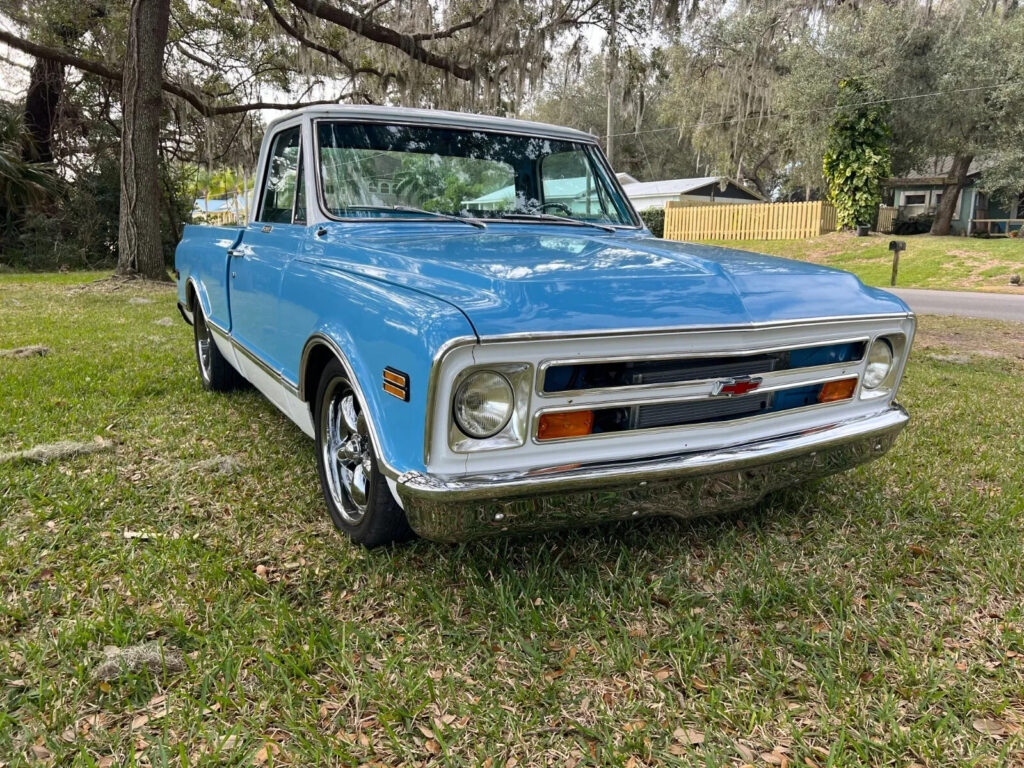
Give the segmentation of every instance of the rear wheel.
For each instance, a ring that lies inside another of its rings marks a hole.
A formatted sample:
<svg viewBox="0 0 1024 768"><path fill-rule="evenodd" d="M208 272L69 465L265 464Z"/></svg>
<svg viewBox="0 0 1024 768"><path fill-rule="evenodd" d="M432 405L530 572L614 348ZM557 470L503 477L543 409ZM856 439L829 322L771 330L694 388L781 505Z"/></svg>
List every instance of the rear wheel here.
<svg viewBox="0 0 1024 768"><path fill-rule="evenodd" d="M235 389L240 384L240 376L221 353L215 342L201 306L196 302L193 314L194 344L198 366L203 386L208 390L223 392Z"/></svg>
<svg viewBox="0 0 1024 768"><path fill-rule="evenodd" d="M334 525L354 542L370 548L408 539L414 536L404 512L394 499L386 480L379 468L367 422L360 403L342 365L336 360L331 360L322 374L314 407L318 471L325 500Z"/></svg>

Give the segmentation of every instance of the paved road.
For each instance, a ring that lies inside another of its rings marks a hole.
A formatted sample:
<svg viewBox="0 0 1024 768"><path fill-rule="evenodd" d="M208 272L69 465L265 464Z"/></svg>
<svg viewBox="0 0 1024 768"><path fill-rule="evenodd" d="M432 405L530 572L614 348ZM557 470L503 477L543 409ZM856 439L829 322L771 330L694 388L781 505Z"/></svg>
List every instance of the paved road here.
<svg viewBox="0 0 1024 768"><path fill-rule="evenodd" d="M893 288L886 288L908 303L914 313L949 315L1020 322L1024 324L1024 295L1001 294L995 293Z"/></svg>

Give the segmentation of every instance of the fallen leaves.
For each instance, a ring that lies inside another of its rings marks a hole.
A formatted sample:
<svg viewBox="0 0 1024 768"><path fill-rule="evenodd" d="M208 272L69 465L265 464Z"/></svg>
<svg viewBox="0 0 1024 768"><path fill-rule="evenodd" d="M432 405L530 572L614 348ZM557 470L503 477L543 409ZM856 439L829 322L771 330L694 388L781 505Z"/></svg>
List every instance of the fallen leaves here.
<svg viewBox="0 0 1024 768"><path fill-rule="evenodd" d="M255 754L251 763L254 766L261 766L267 763L273 757L275 760L281 755L283 750L280 745L272 741L267 741Z"/></svg>
<svg viewBox="0 0 1024 768"><path fill-rule="evenodd" d="M670 744L669 749L670 753L677 756L688 754L690 747L697 746L703 744L705 740L705 736L703 732L694 729L683 727L679 727L674 730L672 735L674 743Z"/></svg>
<svg viewBox="0 0 1024 768"><path fill-rule="evenodd" d="M975 731L984 735L999 739L1019 733L1022 727L1016 723L994 718L978 718L972 721L972 726Z"/></svg>

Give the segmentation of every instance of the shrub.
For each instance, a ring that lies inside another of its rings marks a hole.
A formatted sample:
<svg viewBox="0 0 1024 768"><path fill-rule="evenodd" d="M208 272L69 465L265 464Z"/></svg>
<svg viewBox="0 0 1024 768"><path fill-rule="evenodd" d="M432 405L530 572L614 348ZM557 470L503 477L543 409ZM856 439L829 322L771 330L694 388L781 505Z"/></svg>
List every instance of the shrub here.
<svg viewBox="0 0 1024 768"><path fill-rule="evenodd" d="M922 234L930 232L934 219L934 214L930 213L922 213L915 216L904 218L899 218L894 222L893 229L893 234L902 235L911 235Z"/></svg>
<svg viewBox="0 0 1024 768"><path fill-rule="evenodd" d="M660 238L664 236L664 232L665 212L664 208L651 207L638 212L644 223L651 231L654 236Z"/></svg>
<svg viewBox="0 0 1024 768"><path fill-rule="evenodd" d="M891 175L889 142L890 130L886 120L887 112L885 107L872 100L873 95L859 80L841 80L840 84L839 105L828 132L827 145L823 160L823 174L829 186L829 200L836 208L838 225L842 228L850 228L871 222L876 214L881 197L881 181Z"/></svg>

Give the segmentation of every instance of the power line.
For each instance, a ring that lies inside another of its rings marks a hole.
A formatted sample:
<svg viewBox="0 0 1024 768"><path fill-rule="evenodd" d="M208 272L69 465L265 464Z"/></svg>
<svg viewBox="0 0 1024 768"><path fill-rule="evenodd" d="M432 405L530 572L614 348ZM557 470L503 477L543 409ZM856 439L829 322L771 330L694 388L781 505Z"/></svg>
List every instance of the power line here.
<svg viewBox="0 0 1024 768"><path fill-rule="evenodd" d="M1009 81L973 87L948 90L866 101L839 106L816 108L785 113L767 114L760 119L790 117L805 114L833 111L840 108L867 106L925 98L936 96L985 90L1003 86L1023 85L1024 81ZM613 137L630 136L671 131L682 131L688 129L733 124L756 119L754 118L732 118L727 120L694 123L642 131L610 134ZM601 134L597 138L607 138L609 134Z"/></svg>

